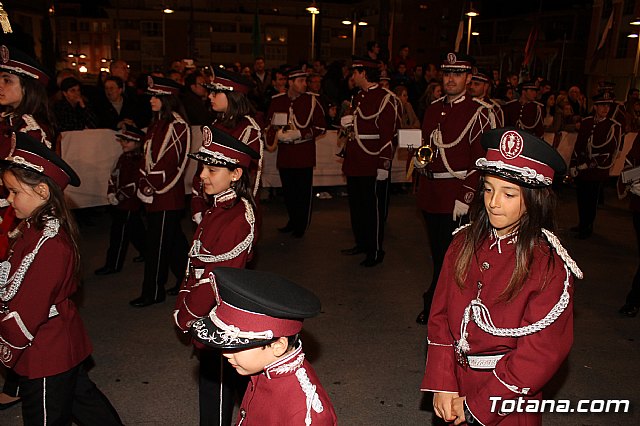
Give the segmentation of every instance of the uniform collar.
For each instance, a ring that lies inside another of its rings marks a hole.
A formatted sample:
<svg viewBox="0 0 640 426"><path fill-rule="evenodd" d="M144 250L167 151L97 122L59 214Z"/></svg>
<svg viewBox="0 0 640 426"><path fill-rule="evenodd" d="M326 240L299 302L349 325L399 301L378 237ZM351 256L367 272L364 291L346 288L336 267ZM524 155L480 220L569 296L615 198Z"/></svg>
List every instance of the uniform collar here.
<svg viewBox="0 0 640 426"><path fill-rule="evenodd" d="M379 85L378 83L374 83L374 84L366 88L361 89L362 91L367 92L376 88L380 86Z"/></svg>
<svg viewBox="0 0 640 426"><path fill-rule="evenodd" d="M304 361L305 355L302 351L302 343L300 342L295 350L286 355L282 358L264 367L264 373L269 380L278 376L283 376L292 374L301 367Z"/></svg>
<svg viewBox="0 0 640 426"><path fill-rule="evenodd" d="M213 207L219 207L229 205L236 199L237 195L233 188L230 188L222 192L213 196Z"/></svg>
<svg viewBox="0 0 640 426"><path fill-rule="evenodd" d="M449 103L448 97L446 96L444 96L444 103L447 104L454 105L452 104L457 104L464 101L466 97L466 91L464 91L457 97L451 101Z"/></svg>
<svg viewBox="0 0 640 426"><path fill-rule="evenodd" d="M502 236L498 236L496 230L492 229L490 237L490 243L489 248L490 250L497 246L498 253L502 254L502 244L510 245L514 245L517 241L518 233L517 229L509 233Z"/></svg>

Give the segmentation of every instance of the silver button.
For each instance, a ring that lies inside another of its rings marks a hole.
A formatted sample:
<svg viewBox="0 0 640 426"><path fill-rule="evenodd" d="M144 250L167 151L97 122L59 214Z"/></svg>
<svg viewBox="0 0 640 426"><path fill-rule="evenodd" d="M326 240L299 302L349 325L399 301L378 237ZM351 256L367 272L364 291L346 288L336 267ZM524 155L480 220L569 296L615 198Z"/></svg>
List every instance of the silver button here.
<svg viewBox="0 0 640 426"><path fill-rule="evenodd" d="M487 262L483 262L482 265L482 269L484 270L488 270L490 268L490 264Z"/></svg>
<svg viewBox="0 0 640 426"><path fill-rule="evenodd" d="M481 289L483 285L482 282L478 281L477 284L478 290L482 290Z"/></svg>

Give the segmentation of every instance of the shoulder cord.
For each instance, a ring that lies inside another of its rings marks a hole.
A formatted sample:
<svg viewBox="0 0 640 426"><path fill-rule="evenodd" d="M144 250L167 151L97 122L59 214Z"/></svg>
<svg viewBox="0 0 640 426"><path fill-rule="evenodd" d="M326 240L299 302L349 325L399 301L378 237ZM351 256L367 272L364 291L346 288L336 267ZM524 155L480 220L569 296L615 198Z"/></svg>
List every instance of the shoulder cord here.
<svg viewBox="0 0 640 426"><path fill-rule="evenodd" d="M563 261L566 274L563 291L559 300L544 318L532 324L523 327L515 328L497 328L492 321L488 308L482 303L478 293L476 299L472 300L465 310L461 327L460 340L456 342L456 348L466 354L470 349L467 339L468 335L466 330L469 322L473 320L479 328L488 333L496 336L507 337L520 337L534 333L543 329L552 324L568 306L569 298L568 290L569 284L569 278L572 272L579 279L583 279L583 274L575 262L569 255L556 236L550 231L543 228L542 232L556 252Z"/></svg>
<svg viewBox="0 0 640 426"><path fill-rule="evenodd" d="M194 240L189 253L189 258L196 258L201 261L207 263L214 263L226 261L236 258L244 251L251 252L254 235L255 216L254 215L253 210L248 200L241 198L241 199L245 206L245 217L250 226L250 232L242 241L231 250L223 254L215 255L200 254L202 243L198 238Z"/></svg>
<svg viewBox="0 0 640 426"><path fill-rule="evenodd" d="M589 159L593 159L593 148L597 149L602 148L609 144L612 140L616 139L616 148L613 154L608 157L611 159L610 165L606 166L597 165L597 169L609 169L613 166L614 160L616 156L619 149L619 141L616 137L616 126L614 123L609 129L605 142L599 145L594 144L593 134L591 134L588 140L587 147L587 151ZM594 128L596 123L594 121Z"/></svg>
<svg viewBox="0 0 640 426"><path fill-rule="evenodd" d="M315 98L315 96L309 95L311 98L311 109L306 122L303 126L298 121L293 111L293 100L289 108L289 112L292 120L297 129L304 129L308 127L313 117L317 101Z"/></svg>
<svg viewBox="0 0 640 426"><path fill-rule="evenodd" d="M26 126L19 130L24 133L33 130L39 130L41 134L41 142L50 149L52 148L51 142L47 139L47 135L37 122L34 117L28 114L23 114L22 117L25 122Z"/></svg>
<svg viewBox="0 0 640 426"><path fill-rule="evenodd" d="M243 131L240 137L240 140L247 145L248 145L256 139L248 140L251 134L251 130L254 129L257 131L259 143L259 151L260 157L258 161L258 168L255 181L253 187L252 195L255 197L259 188L260 181L263 167L264 146L261 129L256 122L251 116L247 115L244 117L247 118L251 124L251 126L247 126Z"/></svg>
<svg viewBox="0 0 640 426"><path fill-rule="evenodd" d="M542 116L542 109L536 106L536 118L532 126L526 126L519 117L517 123L518 127L524 130L529 130L535 128L539 121L541 120Z"/></svg>
<svg viewBox="0 0 640 426"><path fill-rule="evenodd" d="M311 409L312 409L317 413L322 413L324 409L316 391L317 387L310 382L305 368L299 368L295 373L301 387L306 397L306 410L305 425L308 426L312 424Z"/></svg>
<svg viewBox="0 0 640 426"><path fill-rule="evenodd" d="M474 125L480 114L482 107L479 107L467 124L459 136L452 142L446 145L443 141L440 125L432 131L430 138L434 145L437 147L442 159L444 166L451 175L460 180L464 180L466 176L455 172L448 163L445 150L456 146L460 143Z"/></svg>
<svg viewBox="0 0 640 426"><path fill-rule="evenodd" d="M174 112L173 114L174 120L170 125L160 149L157 159L159 161L166 153L170 148L168 145L170 139L179 140L182 135L177 135L175 128L173 123L176 122L185 125L185 130L187 137L186 145L184 149L184 154L182 162L176 175L172 181L166 186L163 189L155 191L155 194L160 195L167 192L173 188L181 177L185 169L189 159L187 155L190 152L191 138L190 128L184 120L179 115ZM147 149L145 159L146 173L150 172L158 162L152 162L151 149ZM175 145L175 141L172 145Z"/></svg>
<svg viewBox="0 0 640 426"><path fill-rule="evenodd" d="M393 95L392 93L387 93L383 99L377 112L369 116L365 116L361 110L359 103L354 112L354 116L358 116L364 120L369 120L378 117L382 112L390 101ZM369 155L375 156L381 154L383 150L387 148L387 146L392 145L392 141L389 141L377 151L372 151L366 148L362 142L359 136L358 125L358 120L354 118L354 133L355 139L362 150ZM393 105L396 116L398 115L398 106L396 101Z"/></svg>
<svg viewBox="0 0 640 426"><path fill-rule="evenodd" d="M42 235L32 252L26 255L22 260L19 266L11 278L7 278L11 267L11 263L7 260L0 263L0 300L7 302L11 300L18 291L30 266L44 242L54 237L58 234L60 224L58 219L49 219L46 224Z"/></svg>

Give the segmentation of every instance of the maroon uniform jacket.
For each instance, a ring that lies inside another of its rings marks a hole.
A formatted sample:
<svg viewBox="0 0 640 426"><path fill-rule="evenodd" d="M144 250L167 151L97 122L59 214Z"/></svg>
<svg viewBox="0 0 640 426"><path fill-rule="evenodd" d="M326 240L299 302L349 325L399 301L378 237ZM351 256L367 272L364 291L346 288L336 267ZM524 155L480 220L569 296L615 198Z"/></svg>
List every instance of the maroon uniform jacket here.
<svg viewBox="0 0 640 426"><path fill-rule="evenodd" d="M139 172L143 159L142 153L138 150L134 150L127 152L123 152L119 158L110 176L107 192L110 204L115 205L117 209L126 210L138 210L141 206L141 202L136 195Z"/></svg>
<svg viewBox="0 0 640 426"><path fill-rule="evenodd" d="M299 347L279 360L265 367L262 373L251 376L240 409L236 426L276 426L280 425L301 426L307 425L316 426L337 426L337 418L332 404L327 394L310 363L306 359L301 344ZM305 419L309 419L310 423L305 423Z"/></svg>
<svg viewBox="0 0 640 426"><path fill-rule="evenodd" d="M189 255L189 263L187 272L176 301L174 316L176 324L182 331L187 332L192 322L207 315L216 304L216 298L212 278L212 274L216 268L223 266L227 267L244 268L246 264L251 258L254 239L254 227L255 221L253 209L249 202L243 198L238 201L234 190L230 189L213 197L213 206L205 212L201 221L194 235L194 240Z"/></svg>
<svg viewBox="0 0 640 426"><path fill-rule="evenodd" d="M5 287L7 276L0 277L3 288L0 292L2 311L0 315L0 360L18 374L32 379L55 375L66 371L78 365L90 355L92 347L75 305L70 299L77 289L77 281L74 275L75 262L70 239L55 219L50 219L44 231L37 230L31 225L24 226L22 235L17 238L10 258L2 267L9 266L9 284ZM36 251L35 256L23 275L17 271L26 256ZM12 289L17 290L11 298ZM49 238L44 237L45 231Z"/></svg>
<svg viewBox="0 0 640 426"><path fill-rule="evenodd" d="M370 88L361 90L353 99L354 130L354 139L349 141L346 145L345 157L342 170L346 176L377 176L377 169L390 170L392 159L394 155L395 139L397 131L401 126L402 107L399 99L390 91L376 84Z"/></svg>
<svg viewBox="0 0 640 426"><path fill-rule="evenodd" d="M529 102L523 104L518 100L512 100L503 106L503 108L505 119L505 126L512 126L519 129L525 130L539 137L542 137L544 133L543 122L543 105L535 101Z"/></svg>
<svg viewBox="0 0 640 426"><path fill-rule="evenodd" d="M428 352L425 372L421 386L422 391L456 393L466 397L466 403L474 417L483 425L525 425L540 424L540 415L532 413L514 413L505 417L497 412L491 412L491 396L506 399L541 399L541 388L552 378L568 354L573 341L573 272L581 279L583 275L552 233L542 238L535 248L533 261L529 269L529 275L520 293L508 303L498 299L512 275L515 265L515 236L488 237L472 257L463 290L455 283L455 263L461 249L466 230L462 230L454 239L447 252L431 309L428 326ZM489 316L496 328L509 329L529 326L546 317L553 310L560 314L548 324L519 337L510 337L505 334L485 332L472 319L466 328L467 356L504 354L493 366L486 366L482 369L469 365L464 367L457 361L456 342L461 341L461 327L467 306L479 299L486 309L479 314Z"/></svg>
<svg viewBox="0 0 640 426"><path fill-rule="evenodd" d="M52 147L52 135L50 127L42 123L38 123L33 116L26 114L20 116L16 116L12 114L2 113L0 116L0 137L2 141L0 144L0 159L5 159L12 152L11 139L12 132L21 132L26 133L33 138L40 141L51 149Z"/></svg>
<svg viewBox="0 0 640 426"><path fill-rule="evenodd" d="M636 167L640 166L640 133L638 133L629 152L628 153L625 160L625 169ZM630 209L634 212L640 212L640 194L635 194L629 191L629 187L621 182L621 177L618 178L618 187L619 197L624 198L629 192L630 196Z"/></svg>
<svg viewBox="0 0 640 426"><path fill-rule="evenodd" d="M277 168L304 168L315 167L316 161L315 138L324 133L326 128L324 111L315 94L309 93L304 93L292 100L286 92L273 96L266 118L266 125L270 124L274 113L286 113L289 121L300 131L301 135L299 140L291 142L278 142ZM273 141L275 136L275 129L271 126L266 133L267 141Z"/></svg>
<svg viewBox="0 0 640 426"><path fill-rule="evenodd" d="M504 128L505 124L504 112L501 105L492 99L487 97L483 99L486 107L490 108L489 116L491 121L495 122L495 126L492 122L492 128Z"/></svg>
<svg viewBox="0 0 640 426"><path fill-rule="evenodd" d="M621 147L622 137L622 130L620 124L611 118L605 118L604 120L596 121L594 116L583 118L578 134L574 150L575 161L579 178L591 181L605 181L609 176L609 171L613 164L618 154Z"/></svg>
<svg viewBox="0 0 640 426"><path fill-rule="evenodd" d="M224 126L217 120L213 122L212 126L234 137L249 146L261 155L258 161L253 160L250 169L252 180L252 190L254 198L259 187L262 168L263 148L264 148L261 128L252 116L244 116L238 121L238 125L234 128L229 128ZM192 198L191 202L192 216L198 213L202 213L210 207L208 202L202 191L202 183L200 177L200 173L203 166L199 163L192 182Z"/></svg>
<svg viewBox="0 0 640 426"><path fill-rule="evenodd" d="M482 101L463 95L449 104L446 96L435 101L428 107L423 121L422 134L425 142L429 141L436 152L432 162L419 174L417 202L419 209L429 213L453 213L455 199L468 204L472 201L478 185L479 175L474 169L476 160L484 156L485 152L481 145L480 140L483 132L492 128L488 110ZM451 175L451 171L455 172L457 176ZM438 142L438 133L442 135Z"/></svg>
<svg viewBox="0 0 640 426"><path fill-rule="evenodd" d="M191 135L189 126L178 114L174 113L172 121L160 120L153 121L148 128L144 146L144 159L140 171L137 195L145 204L146 210L150 212L173 210L179 210L184 208L184 172L188 158L187 154L190 150Z"/></svg>

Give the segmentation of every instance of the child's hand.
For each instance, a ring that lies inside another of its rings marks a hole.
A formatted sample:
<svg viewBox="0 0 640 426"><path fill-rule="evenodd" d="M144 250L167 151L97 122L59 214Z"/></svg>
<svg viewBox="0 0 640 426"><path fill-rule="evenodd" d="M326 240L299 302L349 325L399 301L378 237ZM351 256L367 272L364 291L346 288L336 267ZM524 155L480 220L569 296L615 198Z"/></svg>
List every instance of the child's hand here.
<svg viewBox="0 0 640 426"><path fill-rule="evenodd" d="M439 417L448 422L450 422L456 419L456 415L453 414L452 408L452 404L453 400L459 397L459 393L452 393L436 392L434 394L433 403L435 414Z"/></svg>
<svg viewBox="0 0 640 426"><path fill-rule="evenodd" d="M452 408L452 415L456 417L453 425L460 425L466 421L464 413L464 402L466 399L466 397L457 397L452 400L451 404Z"/></svg>

